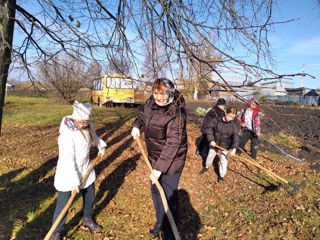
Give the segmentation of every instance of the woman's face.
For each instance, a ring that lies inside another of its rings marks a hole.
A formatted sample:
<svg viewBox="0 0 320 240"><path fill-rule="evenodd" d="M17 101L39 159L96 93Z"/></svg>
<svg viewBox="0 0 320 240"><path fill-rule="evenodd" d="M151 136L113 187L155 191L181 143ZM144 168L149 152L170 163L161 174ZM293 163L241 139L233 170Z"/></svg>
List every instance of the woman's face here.
<svg viewBox="0 0 320 240"><path fill-rule="evenodd" d="M153 96L156 104L160 106L164 106L168 103L169 97L167 93L167 90L169 90L165 87L163 86L159 89L155 89L153 92Z"/></svg>
<svg viewBox="0 0 320 240"><path fill-rule="evenodd" d="M225 105L218 105L218 108L224 111L225 109Z"/></svg>
<svg viewBox="0 0 320 240"><path fill-rule="evenodd" d="M89 120L79 120L73 119L73 121L75 125L77 128L77 129L81 130L89 126L90 122Z"/></svg>
<svg viewBox="0 0 320 240"><path fill-rule="evenodd" d="M236 114L232 113L227 113L225 116L226 121L228 122L234 120L236 116Z"/></svg>

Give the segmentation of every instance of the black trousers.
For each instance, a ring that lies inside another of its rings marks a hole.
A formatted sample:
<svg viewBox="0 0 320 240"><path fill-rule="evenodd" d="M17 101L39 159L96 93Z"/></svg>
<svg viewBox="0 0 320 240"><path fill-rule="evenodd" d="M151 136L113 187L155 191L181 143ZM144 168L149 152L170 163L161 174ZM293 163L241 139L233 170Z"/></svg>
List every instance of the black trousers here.
<svg viewBox="0 0 320 240"><path fill-rule="evenodd" d="M244 130L241 135L240 138L239 147L242 149L244 149L245 145L247 144L248 140L251 140L251 144L250 149L251 157L254 159L256 159L258 147L258 138L254 132L249 130ZM240 153L240 151L237 152Z"/></svg>
<svg viewBox="0 0 320 240"><path fill-rule="evenodd" d="M203 134L203 135L199 137L196 139L197 153L201 155L202 156L206 157L208 153L209 149L209 141L208 143L206 134Z"/></svg>
<svg viewBox="0 0 320 240"><path fill-rule="evenodd" d="M93 207L95 195L94 184L92 184L88 187L80 190L83 200L83 217L91 217L93 212ZM62 210L64 208L68 201L71 195L71 191L67 192L64 192L58 191L58 196L55 210L53 219L53 223L55 222ZM54 233L61 232L65 223L67 215L66 213L58 225Z"/></svg>
<svg viewBox="0 0 320 240"><path fill-rule="evenodd" d="M160 183L164 190L168 203L169 207L174 219L176 225L178 225L179 215L178 186L181 175L181 173L172 175L162 175L159 180ZM166 240L174 240L175 239L169 222L164 209L161 198L160 194L155 184L151 184L151 193L154 206L155 207L157 224L161 224L163 233Z"/></svg>

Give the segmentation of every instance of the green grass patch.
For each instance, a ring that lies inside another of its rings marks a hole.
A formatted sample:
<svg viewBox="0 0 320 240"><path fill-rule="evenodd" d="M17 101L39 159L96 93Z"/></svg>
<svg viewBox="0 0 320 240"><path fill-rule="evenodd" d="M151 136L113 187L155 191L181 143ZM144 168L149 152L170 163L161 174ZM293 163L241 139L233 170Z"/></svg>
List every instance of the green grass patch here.
<svg viewBox="0 0 320 240"><path fill-rule="evenodd" d="M290 148L297 148L301 147L301 145L299 141L296 137L292 136L288 136L288 135L282 132L281 132L277 135L268 136L269 139L274 142Z"/></svg>
<svg viewBox="0 0 320 240"><path fill-rule="evenodd" d="M60 121L63 116L72 113L72 106L53 101L47 98L35 97L29 97L7 96L6 99L4 109L3 128L21 127L34 126L41 126L54 123Z"/></svg>

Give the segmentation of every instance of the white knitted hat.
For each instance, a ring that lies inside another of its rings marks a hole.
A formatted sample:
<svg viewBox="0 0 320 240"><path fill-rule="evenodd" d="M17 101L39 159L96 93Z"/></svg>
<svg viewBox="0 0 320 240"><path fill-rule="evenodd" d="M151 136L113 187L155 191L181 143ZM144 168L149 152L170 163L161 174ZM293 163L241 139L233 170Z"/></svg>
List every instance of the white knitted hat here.
<svg viewBox="0 0 320 240"><path fill-rule="evenodd" d="M73 105L73 111L72 118L76 120L90 120L91 118L92 110L92 106L90 102L81 103L77 101L75 101Z"/></svg>

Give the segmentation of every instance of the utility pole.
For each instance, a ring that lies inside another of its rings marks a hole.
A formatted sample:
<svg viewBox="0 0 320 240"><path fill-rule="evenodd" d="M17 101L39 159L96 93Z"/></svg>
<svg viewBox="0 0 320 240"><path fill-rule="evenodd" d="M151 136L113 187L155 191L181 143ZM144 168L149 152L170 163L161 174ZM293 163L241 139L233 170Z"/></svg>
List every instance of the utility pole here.
<svg viewBox="0 0 320 240"><path fill-rule="evenodd" d="M304 73L305 64L305 62L302 66L302 71L303 75L301 77L300 83L300 87L304 87L304 80L305 74L304 76L305 71Z"/></svg>

